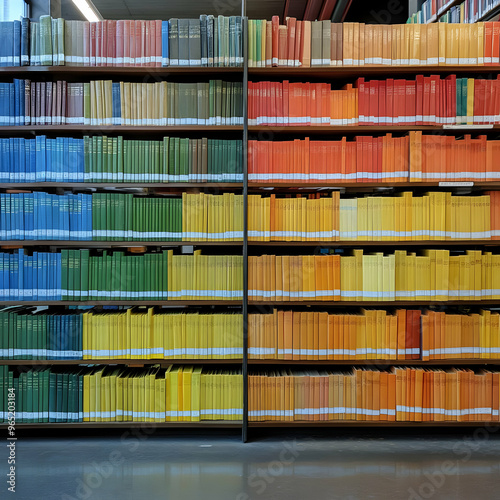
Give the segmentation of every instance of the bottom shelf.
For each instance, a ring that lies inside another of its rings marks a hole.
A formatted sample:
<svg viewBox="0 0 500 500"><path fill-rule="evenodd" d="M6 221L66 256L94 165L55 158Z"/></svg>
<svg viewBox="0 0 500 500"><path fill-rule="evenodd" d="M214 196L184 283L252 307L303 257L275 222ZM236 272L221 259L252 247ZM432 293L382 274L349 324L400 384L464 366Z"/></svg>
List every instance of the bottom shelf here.
<svg viewBox="0 0 500 500"><path fill-rule="evenodd" d="M79 429L90 428L114 428L118 429L125 428L143 428L147 429L158 428L242 428L242 421L205 421L201 422L95 422L47 423L15 423L16 429L57 428L64 429L81 428ZM0 424L0 429L7 429L7 423Z"/></svg>
<svg viewBox="0 0 500 500"><path fill-rule="evenodd" d="M478 427L491 426L500 427L500 422L485 422L481 421L472 422L468 421L462 422L453 421L435 422L390 421L288 421L284 422L276 421L268 421L266 422L249 422L247 426L252 427L268 428L273 427Z"/></svg>

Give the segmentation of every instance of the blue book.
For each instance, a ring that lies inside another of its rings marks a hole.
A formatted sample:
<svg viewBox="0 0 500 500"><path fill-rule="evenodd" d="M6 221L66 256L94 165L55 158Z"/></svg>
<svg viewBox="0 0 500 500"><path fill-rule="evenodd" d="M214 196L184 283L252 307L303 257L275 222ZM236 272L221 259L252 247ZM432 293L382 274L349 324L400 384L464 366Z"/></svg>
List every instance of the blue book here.
<svg viewBox="0 0 500 500"><path fill-rule="evenodd" d="M47 317L47 359L54 359L55 352L56 338L57 332L55 328L55 317L56 316L52 315Z"/></svg>
<svg viewBox="0 0 500 500"><path fill-rule="evenodd" d="M36 301L40 299L38 295L38 252L34 251L33 254L32 275L32 300Z"/></svg>
<svg viewBox="0 0 500 500"><path fill-rule="evenodd" d="M49 254L45 252L38 255L41 255L41 280L42 300L49 300L50 296L49 285ZM40 284L40 279L39 282Z"/></svg>
<svg viewBox="0 0 500 500"><path fill-rule="evenodd" d="M25 300L24 281L24 259L25 257L23 248L22 250L18 250L16 257L17 257L17 280L18 286L17 291L19 300Z"/></svg>
<svg viewBox="0 0 500 500"><path fill-rule="evenodd" d="M23 138L19 138L17 141L17 149L16 153L17 159L18 175L14 182L26 182L26 171L27 167L25 150L26 152L26 140Z"/></svg>
<svg viewBox="0 0 500 500"><path fill-rule="evenodd" d="M25 296L25 300L32 300L32 283L33 261L33 256L25 256L24 261L24 268L23 272Z"/></svg>
<svg viewBox="0 0 500 500"><path fill-rule="evenodd" d="M18 99L19 97L19 125L25 125L25 80L19 80Z"/></svg>
<svg viewBox="0 0 500 500"><path fill-rule="evenodd" d="M26 181L31 182L36 182L36 142L33 138L27 141L29 144L27 152L28 162L29 166L28 171L28 176Z"/></svg>
<svg viewBox="0 0 500 500"><path fill-rule="evenodd" d="M70 141L73 139L66 137L61 138L62 142L60 152L61 157L60 160L60 182L66 182L70 181L71 177L71 173L75 167L74 163L70 162L68 165L68 159L72 157L70 157L71 152L70 149Z"/></svg>
<svg viewBox="0 0 500 500"><path fill-rule="evenodd" d="M61 253L57 253L59 254L56 254L56 274L57 292L57 296L56 300L61 300L62 295L61 276Z"/></svg>
<svg viewBox="0 0 500 500"><path fill-rule="evenodd" d="M47 162L46 167L45 180L51 182L56 181L54 173L54 160L55 160L53 151L54 141L53 139L45 139L46 156Z"/></svg>
<svg viewBox="0 0 500 500"><path fill-rule="evenodd" d="M36 136L35 140L36 146L36 182L44 182L46 179L47 164L46 141L46 136Z"/></svg>
<svg viewBox="0 0 500 500"><path fill-rule="evenodd" d="M121 100L120 83L114 82L112 85L112 114L113 112L112 123L114 125L121 125Z"/></svg>
<svg viewBox="0 0 500 500"><path fill-rule="evenodd" d="M4 241L5 240L7 239L6 236L6 194L0 193L0 240Z"/></svg>
<svg viewBox="0 0 500 500"><path fill-rule="evenodd" d="M8 84L9 90L9 110L8 114L9 118L9 125L15 125L17 124L15 120L16 117L15 112L15 87L13 82L12 84Z"/></svg>
<svg viewBox="0 0 500 500"><path fill-rule="evenodd" d="M14 27L13 23L9 21L4 22L0 22L0 66L4 67L13 66L13 49Z"/></svg>
<svg viewBox="0 0 500 500"><path fill-rule="evenodd" d="M170 66L169 65L169 21L162 21L162 67Z"/></svg>
<svg viewBox="0 0 500 500"><path fill-rule="evenodd" d="M30 23L29 18L23 17L21 20L21 44L20 48L21 52L21 56L20 65L23 66L28 66L30 62L29 57L29 40L30 32L29 34L30 27Z"/></svg>
<svg viewBox="0 0 500 500"><path fill-rule="evenodd" d="M92 232L93 228L92 223L92 219L93 215L92 210L92 196L90 195L86 197L87 201L87 229L86 238L84 238L88 241L92 241Z"/></svg>
<svg viewBox="0 0 500 500"><path fill-rule="evenodd" d="M9 125L9 83L0 83L0 125L5 126Z"/></svg>
<svg viewBox="0 0 500 500"><path fill-rule="evenodd" d="M0 256L0 300L9 300L8 283L8 270L7 266L5 262L5 254L1 253Z"/></svg>
<svg viewBox="0 0 500 500"><path fill-rule="evenodd" d="M21 21L15 20L13 23L13 66L21 66Z"/></svg>
<svg viewBox="0 0 500 500"><path fill-rule="evenodd" d="M37 253L37 273L38 295L38 300L46 300L46 294L45 285L44 272L45 268L44 265L45 261L43 253Z"/></svg>
<svg viewBox="0 0 500 500"><path fill-rule="evenodd" d="M0 141L0 182L9 182L9 147L10 139L2 138Z"/></svg>

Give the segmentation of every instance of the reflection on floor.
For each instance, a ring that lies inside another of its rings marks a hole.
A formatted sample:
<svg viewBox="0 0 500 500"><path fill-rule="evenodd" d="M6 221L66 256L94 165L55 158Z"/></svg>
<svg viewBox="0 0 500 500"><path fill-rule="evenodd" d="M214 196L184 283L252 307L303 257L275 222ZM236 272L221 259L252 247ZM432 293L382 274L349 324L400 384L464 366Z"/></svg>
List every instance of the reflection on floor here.
<svg viewBox="0 0 500 500"><path fill-rule="evenodd" d="M286 432L262 435L255 441L243 445L238 435L174 433L138 432L138 438L129 432L108 437L56 438L37 439L20 436L17 445L17 471L16 500L105 500L112 499L233 500L266 499L357 500L373 499L418 500L432 498L438 500L485 500L499 498L500 472L500 443L494 430L467 430L465 434L441 435L437 433L424 436L398 434L367 434L361 438L355 433L346 434L343 430L331 433ZM3 477L7 459L0 461L0 471ZM0 498L8 498L5 483Z"/></svg>

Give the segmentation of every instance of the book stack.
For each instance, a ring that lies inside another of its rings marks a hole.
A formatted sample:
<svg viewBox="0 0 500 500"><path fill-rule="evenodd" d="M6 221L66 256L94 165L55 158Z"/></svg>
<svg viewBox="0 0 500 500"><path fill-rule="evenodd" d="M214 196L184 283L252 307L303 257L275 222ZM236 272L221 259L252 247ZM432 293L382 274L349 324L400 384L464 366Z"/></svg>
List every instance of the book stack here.
<svg viewBox="0 0 500 500"><path fill-rule="evenodd" d="M458 65L474 65L499 64L500 41L499 36L500 22L481 22L469 25L457 24L394 24L390 25L357 23L353 22L333 23L328 20L316 21L301 21L289 16L285 25L279 25L279 16L273 16L271 21L261 20L249 20L248 28L249 34L249 67L272 67L276 66L301 67L382 65L393 66ZM457 19L450 22L461 22ZM428 15L428 9L424 8Z"/></svg>
<svg viewBox="0 0 500 500"><path fill-rule="evenodd" d="M462 250L450 254L450 250L422 250L418 254L397 249L394 254L385 255L381 252L366 254L361 250L353 250L353 256L327 255L299 255L295 256L277 255L249 256L249 300L254 302L311 301L447 301L451 300L464 301L497 300L500 296L500 291L493 286L500 277L500 256L477 250Z"/></svg>
<svg viewBox="0 0 500 500"><path fill-rule="evenodd" d="M249 376L249 420L254 421L312 421L355 420L360 421L471 422L499 421L499 387L500 373L482 370L477 373L470 370L452 368L448 370L392 367L391 372L368 369L353 369L349 374L310 370L299 372L282 371Z"/></svg>
<svg viewBox="0 0 500 500"><path fill-rule="evenodd" d="M307 198L300 195L277 198L273 193L269 198L258 195L248 195L248 241L341 241L346 240L369 241L409 241L432 240L492 239L492 221L496 208L491 203L489 195L475 196L454 196L449 192L431 192L423 196L414 196L412 192L403 192L398 196L369 196L361 198L340 198L339 192L334 192L329 196L320 196L320 192L312 194Z"/></svg>

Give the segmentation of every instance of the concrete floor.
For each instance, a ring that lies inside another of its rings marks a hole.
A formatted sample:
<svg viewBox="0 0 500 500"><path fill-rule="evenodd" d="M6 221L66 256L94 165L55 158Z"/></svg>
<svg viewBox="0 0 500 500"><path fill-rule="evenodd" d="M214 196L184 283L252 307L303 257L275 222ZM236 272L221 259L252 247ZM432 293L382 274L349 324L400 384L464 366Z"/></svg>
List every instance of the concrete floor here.
<svg viewBox="0 0 500 500"><path fill-rule="evenodd" d="M389 434L360 436L356 433L349 435L341 430L332 435L303 433L260 436L259 440L242 445L237 435L172 435L140 434L138 439L127 433L110 437L60 438L37 439L20 436L17 445L16 494L11 497L20 500L106 500L110 499L131 500L142 499L203 500L290 500L294 499L329 500L415 500L428 499L445 500L498 499L500 482L500 442L495 433L480 431L443 436L438 433L424 437L415 433L411 436ZM9 499L6 482L1 480L0 499ZM6 461L0 452L0 473L5 479Z"/></svg>

